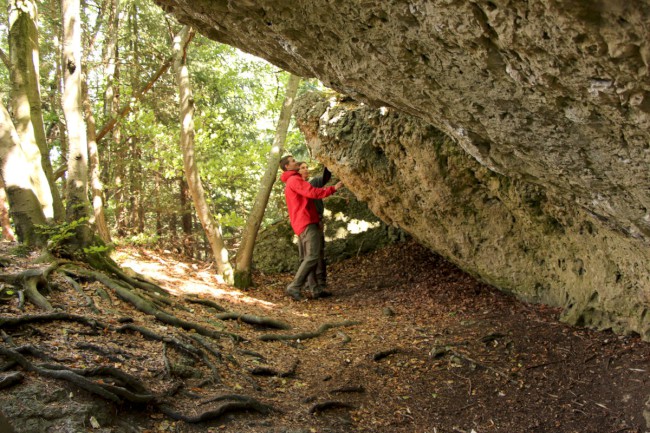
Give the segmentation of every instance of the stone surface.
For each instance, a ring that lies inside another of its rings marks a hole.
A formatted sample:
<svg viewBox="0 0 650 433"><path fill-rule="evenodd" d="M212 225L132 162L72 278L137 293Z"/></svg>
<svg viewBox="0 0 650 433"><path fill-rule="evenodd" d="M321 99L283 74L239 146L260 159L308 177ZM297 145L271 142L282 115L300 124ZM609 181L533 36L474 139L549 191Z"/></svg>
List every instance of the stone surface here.
<svg viewBox="0 0 650 433"><path fill-rule="evenodd" d="M421 242L480 279L529 301L563 307L563 319L570 323L623 332L637 332L650 341L650 253L645 242L613 228L604 221L572 203L570 199L525 180L508 178L481 165L444 134L420 119L391 110L370 108L351 101L341 101L316 94L307 94L298 99L295 106L295 115L315 157L336 168L337 174L360 199L368 202L370 209L384 221L403 228Z"/></svg>
<svg viewBox="0 0 650 433"><path fill-rule="evenodd" d="M472 273L523 298L564 306L569 321L650 335L647 252L650 241L650 39L649 34L650 0L632 2L595 0L485 1L438 0L337 2L329 0L156 0L161 6L211 38L240 48L301 76L318 78L326 85L374 107L386 106L423 120L414 131L408 129L416 120L408 120L390 134L382 129L365 144L349 141L363 131L340 131L348 150L321 155L335 172L384 219L401 226ZM407 177L424 180L454 172L447 195L430 185L405 190ZM427 143L439 130L451 138L442 147ZM430 216L440 209L445 218L456 217L455 229ZM408 150L400 150L400 143L387 140L404 134L412 141ZM386 185L370 190L360 179L370 182L386 179ZM423 161L440 164L429 169ZM354 152L366 152L366 161ZM357 176L364 170L375 175ZM408 156L416 165L404 164Z"/></svg>

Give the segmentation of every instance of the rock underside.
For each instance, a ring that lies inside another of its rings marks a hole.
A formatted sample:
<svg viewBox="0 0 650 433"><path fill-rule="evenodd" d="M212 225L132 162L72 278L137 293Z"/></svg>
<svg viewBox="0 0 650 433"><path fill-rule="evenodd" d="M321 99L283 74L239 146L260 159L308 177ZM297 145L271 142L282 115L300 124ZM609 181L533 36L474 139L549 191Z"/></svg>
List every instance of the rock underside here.
<svg viewBox="0 0 650 433"><path fill-rule="evenodd" d="M209 37L264 58L295 74L313 78L365 105L305 97L298 113L314 153L387 223L398 226L474 275L523 299L563 306L567 322L636 333L650 340L650 287L648 257L650 237L650 84L649 1L626 2L565 0L515 1L480 1L440 0L337 2L324 0L260 1L156 0L164 8Z"/></svg>

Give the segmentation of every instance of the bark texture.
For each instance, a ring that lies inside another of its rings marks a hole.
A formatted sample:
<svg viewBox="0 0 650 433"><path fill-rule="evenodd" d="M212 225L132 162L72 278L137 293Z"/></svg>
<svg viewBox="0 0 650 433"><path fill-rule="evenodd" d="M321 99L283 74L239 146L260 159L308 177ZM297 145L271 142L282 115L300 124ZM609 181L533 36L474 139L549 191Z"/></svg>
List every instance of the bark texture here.
<svg viewBox="0 0 650 433"><path fill-rule="evenodd" d="M223 277L224 281L233 283L233 271L228 259L228 253L221 235L220 228L210 212L200 178L194 152L194 126L193 121L194 103L186 60L185 51L194 31L191 28L185 27L174 40L174 64L180 95L180 112L181 134L180 139L185 173L195 208L211 247L214 257L217 273Z"/></svg>
<svg viewBox="0 0 650 433"><path fill-rule="evenodd" d="M235 276L235 286L242 288L250 287L252 283L251 275L253 255L256 239L277 174L292 113L293 104L301 78L291 74L286 87L285 99L280 113L273 144L268 160L267 167L260 184L260 188L256 197L254 205L248 217L237 256Z"/></svg>
<svg viewBox="0 0 650 433"><path fill-rule="evenodd" d="M4 183L10 207L10 213L13 219L18 239L25 244L41 246L44 242L44 238L36 231L36 225L45 225L46 221L41 205L36 194L34 186L29 175L31 171L31 165L22 150L19 138L6 108L0 100L0 174Z"/></svg>
<svg viewBox="0 0 650 433"><path fill-rule="evenodd" d="M80 0L62 0L61 4L63 15L63 66L64 74L63 111L66 119L68 143L68 166L66 218L68 222L79 221L84 219L88 220L90 216L88 196L88 145L82 107L81 41L80 8ZM91 242L91 232L87 223L82 223L77 227L75 243L80 247L86 247Z"/></svg>
<svg viewBox="0 0 650 433"><path fill-rule="evenodd" d="M57 193L57 211L60 215L55 215L53 192L56 192L46 141L41 106L38 66L38 32L36 27L37 11L36 3L32 1L22 1L12 0L10 4L9 17L10 68L12 89L11 94L11 107L15 122L15 127L19 137L24 154L30 165L29 170L31 180L45 216L49 219L62 216L62 205Z"/></svg>

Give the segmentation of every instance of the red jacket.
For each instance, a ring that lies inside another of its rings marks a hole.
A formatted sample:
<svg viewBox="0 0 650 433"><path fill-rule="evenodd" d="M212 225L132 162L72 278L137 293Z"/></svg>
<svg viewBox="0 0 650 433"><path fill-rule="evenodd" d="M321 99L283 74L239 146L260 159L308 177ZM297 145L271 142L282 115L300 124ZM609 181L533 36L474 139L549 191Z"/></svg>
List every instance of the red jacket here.
<svg viewBox="0 0 650 433"><path fill-rule="evenodd" d="M301 234L309 224L319 224L319 216L315 205L312 199L322 199L331 195L337 190L333 186L322 188L315 188L308 182L303 179L297 171L288 170L282 173L281 179L285 184L285 196L292 228L297 235Z"/></svg>

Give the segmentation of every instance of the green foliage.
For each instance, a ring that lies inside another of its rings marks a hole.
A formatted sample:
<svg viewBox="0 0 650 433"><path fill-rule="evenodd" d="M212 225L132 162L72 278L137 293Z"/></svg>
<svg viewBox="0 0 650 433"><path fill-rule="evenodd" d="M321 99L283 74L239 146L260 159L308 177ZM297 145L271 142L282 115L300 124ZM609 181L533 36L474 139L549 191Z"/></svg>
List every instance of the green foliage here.
<svg viewBox="0 0 650 433"><path fill-rule="evenodd" d="M125 244L146 247L154 247L158 244L160 240L159 236L153 234L143 233L139 233L129 237L122 240L119 244Z"/></svg>
<svg viewBox="0 0 650 433"><path fill-rule="evenodd" d="M57 256L66 250L66 243L70 240L75 237L77 229L82 225L88 224L89 219L87 216L70 222L65 222L48 225L36 225L36 232L47 239L47 250Z"/></svg>
<svg viewBox="0 0 650 433"><path fill-rule="evenodd" d="M8 254L12 256L19 257L27 257L31 252L32 251L30 247L24 244L19 244L9 249Z"/></svg>
<svg viewBox="0 0 650 433"><path fill-rule="evenodd" d="M110 227L120 226L124 242L140 245L181 244L180 239L186 236L182 224L183 216L194 213L189 196L182 194L184 173L179 141L180 134L178 88L171 69L160 77L150 91L138 102L134 99L172 54L172 37L183 27L153 2L146 0L123 0L119 7L119 76L115 93L117 109L131 104L131 112L118 120L119 141L109 134L98 142L107 217ZM226 45L216 43L198 34L188 46L187 56L195 107L194 120L195 158L209 205L227 240L238 237L255 199L271 147L288 77L287 73L264 61ZM44 119L54 169L66 164L64 121L60 106L60 77L59 73L61 20L58 2L39 3L39 31L41 86ZM106 2L89 0L82 4L84 68L88 92L98 131L110 120L110 110L104 106L108 82L104 67L105 46L108 39ZM53 253L70 240L79 225L88 221L76 221L43 229ZM263 224L286 217L281 181L275 184ZM285 147L298 158L310 160L303 138L292 124ZM0 48L7 52L6 8L0 11ZM8 91L9 76L5 68L0 68L0 92ZM92 246L86 254L105 253L104 247ZM195 215L189 229L201 232ZM314 81L302 83L308 87L320 86Z"/></svg>
<svg viewBox="0 0 650 433"><path fill-rule="evenodd" d="M102 244L98 244L96 245L92 245L83 249L84 254L89 255L101 255L109 253L112 249L113 248L109 245Z"/></svg>

